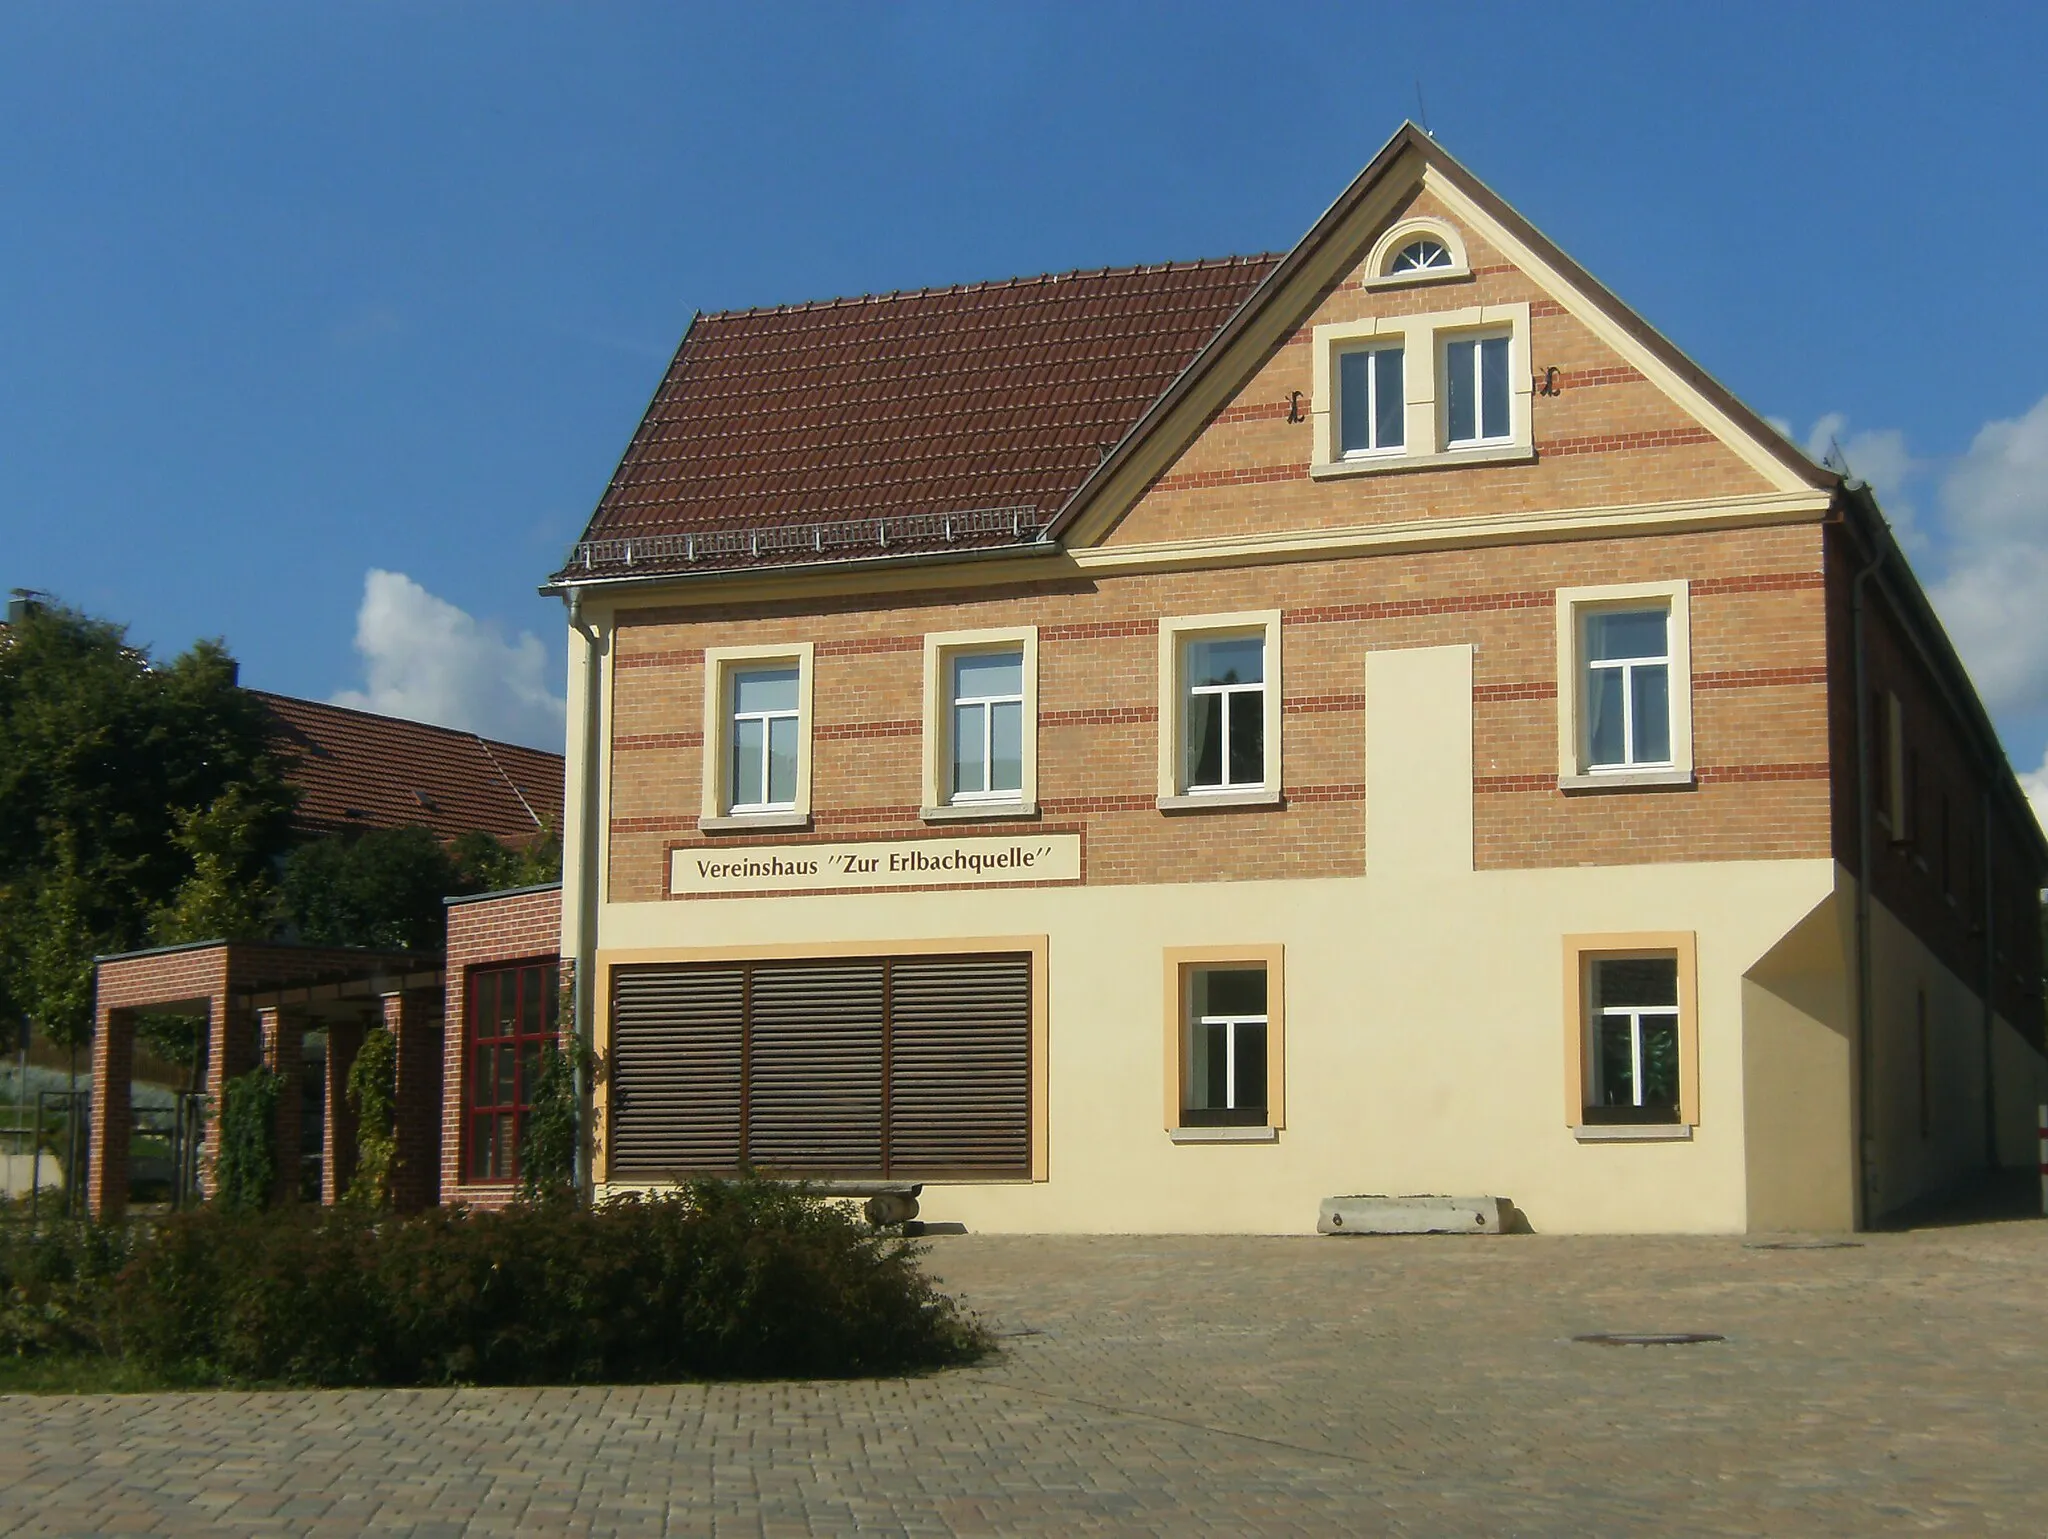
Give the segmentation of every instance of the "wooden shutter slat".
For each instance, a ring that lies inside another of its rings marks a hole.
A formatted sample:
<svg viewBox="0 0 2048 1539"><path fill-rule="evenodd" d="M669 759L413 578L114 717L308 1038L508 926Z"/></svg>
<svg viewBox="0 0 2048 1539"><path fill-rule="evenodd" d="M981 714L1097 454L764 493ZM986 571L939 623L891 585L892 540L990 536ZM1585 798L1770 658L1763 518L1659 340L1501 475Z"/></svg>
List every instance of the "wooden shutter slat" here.
<svg viewBox="0 0 2048 1539"><path fill-rule="evenodd" d="M891 1173L906 1176L1025 1177L1030 1166L1030 958L1018 955L903 958L892 963L890 1138Z"/></svg>
<svg viewBox="0 0 2048 1539"><path fill-rule="evenodd" d="M852 1177L880 1173L882 1161L883 966L877 961L853 960L841 962L755 964L753 977L748 1125L748 1157L757 1168L774 1174Z"/></svg>

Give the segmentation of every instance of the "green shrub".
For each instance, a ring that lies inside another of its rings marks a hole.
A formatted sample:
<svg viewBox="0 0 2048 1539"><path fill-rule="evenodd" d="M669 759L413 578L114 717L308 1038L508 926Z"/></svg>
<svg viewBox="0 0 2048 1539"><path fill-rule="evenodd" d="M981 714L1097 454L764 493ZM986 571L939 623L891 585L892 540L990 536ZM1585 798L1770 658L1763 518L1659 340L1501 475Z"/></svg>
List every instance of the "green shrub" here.
<svg viewBox="0 0 2048 1539"><path fill-rule="evenodd" d="M260 1210L268 1207L276 1174L275 1125L280 1080L267 1068L260 1067L224 1083L219 1114L219 1149L214 1168L214 1202L228 1210Z"/></svg>
<svg viewBox="0 0 2048 1539"><path fill-rule="evenodd" d="M257 1214L209 1210L172 1216L126 1266L113 1287L111 1313L121 1350L159 1375L189 1382L278 1382L309 1385L508 1384L665 1381L712 1377L832 1377L899 1373L972 1360L988 1349L988 1337L917 1269L918 1248L873 1234L845 1209L781 1185L700 1181L672 1197L618 1200L587 1210L561 1200L519 1204L497 1213L445 1209L402 1218L347 1211Z"/></svg>
<svg viewBox="0 0 2048 1539"><path fill-rule="evenodd" d="M0 1358L23 1358L97 1353L105 1350L109 1285L131 1256L131 1231L65 1221L31 1226L26 1217L0 1203Z"/></svg>

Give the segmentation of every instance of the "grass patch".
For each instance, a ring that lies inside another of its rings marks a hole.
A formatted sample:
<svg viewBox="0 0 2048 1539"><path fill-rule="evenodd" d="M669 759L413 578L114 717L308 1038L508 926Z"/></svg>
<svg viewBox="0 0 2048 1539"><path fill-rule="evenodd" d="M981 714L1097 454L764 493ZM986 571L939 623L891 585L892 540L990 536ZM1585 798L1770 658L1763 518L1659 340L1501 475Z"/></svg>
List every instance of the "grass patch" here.
<svg viewBox="0 0 2048 1539"><path fill-rule="evenodd" d="M103 1388L616 1383L702 1379L861 1377L911 1373L976 1360L992 1347L988 1332L933 1286L919 1267L920 1247L872 1232L843 1207L773 1183L700 1181L667 1198L617 1200L589 1210L558 1201L525 1203L497 1213L451 1209L406 1216L331 1210L240 1213L206 1210L121 1228L0 1224L0 1387Z"/></svg>

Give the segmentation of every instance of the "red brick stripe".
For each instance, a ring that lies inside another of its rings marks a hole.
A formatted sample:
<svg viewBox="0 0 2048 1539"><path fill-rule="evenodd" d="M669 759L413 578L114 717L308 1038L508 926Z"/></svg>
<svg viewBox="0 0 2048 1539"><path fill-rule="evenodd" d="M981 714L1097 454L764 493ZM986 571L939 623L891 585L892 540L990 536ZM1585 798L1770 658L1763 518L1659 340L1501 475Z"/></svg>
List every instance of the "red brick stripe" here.
<svg viewBox="0 0 2048 1539"><path fill-rule="evenodd" d="M1789 764L1737 766L1701 766L1694 773L1699 784L1783 782L1826 780L1830 774L1826 763L1793 763ZM1520 793L1554 791L1558 788L1555 773L1475 777L1474 788L1478 794Z"/></svg>
<svg viewBox="0 0 2048 1539"><path fill-rule="evenodd" d="M622 735L613 739L613 751L629 751L659 749L689 749L702 748L702 732L671 732Z"/></svg>
<svg viewBox="0 0 2048 1539"><path fill-rule="evenodd" d="M1308 714L1359 711L1365 707L1364 693L1340 693L1315 696L1297 696L1284 699L1283 708L1286 714Z"/></svg>
<svg viewBox="0 0 2048 1539"><path fill-rule="evenodd" d="M1475 686L1473 690L1474 701L1503 701L1545 699L1555 699L1557 692L1555 681L1531 681Z"/></svg>
<svg viewBox="0 0 2048 1539"><path fill-rule="evenodd" d="M1826 667L1818 665L1807 667L1767 669L1732 670L1699 673L1693 676L1694 688L1703 690L1730 689L1806 684L1825 684L1827 677Z"/></svg>
<svg viewBox="0 0 2048 1539"><path fill-rule="evenodd" d="M1057 641L1102 639L1156 634L1158 627L1157 619L1128 619L1112 621L1079 622L1043 627L1040 633L1041 641Z"/></svg>
<svg viewBox="0 0 2048 1539"><path fill-rule="evenodd" d="M821 641L815 645L815 656L853 656L921 650L925 639L921 636L883 636Z"/></svg>
<svg viewBox="0 0 2048 1539"><path fill-rule="evenodd" d="M857 722L820 725L814 731L815 739L822 741L875 739L916 735L922 731L922 723L913 719L891 721Z"/></svg>
<svg viewBox="0 0 2048 1539"><path fill-rule="evenodd" d="M1799 571L1704 579L1694 582L1690 591L1694 595L1796 590L1822 588L1825 584L1824 574L1817 571Z"/></svg>
<svg viewBox="0 0 2048 1539"><path fill-rule="evenodd" d="M1688 426L1635 432L1541 440L1536 445L1539 457L1546 458L1679 446L1715 442L1713 435L1703 428Z"/></svg>
<svg viewBox="0 0 2048 1539"><path fill-rule="evenodd" d="M1562 316L1568 313L1563 305L1554 300L1546 298L1538 298L1530 302L1530 313L1532 318Z"/></svg>
<svg viewBox="0 0 2048 1539"><path fill-rule="evenodd" d="M1616 384L1644 382L1646 376L1630 365L1610 365L1580 370L1560 370L1555 381L1559 390L1581 389ZM1539 387L1544 381L1545 375L1539 374L1532 377Z"/></svg>
<svg viewBox="0 0 2048 1539"><path fill-rule="evenodd" d="M1153 706L1084 709L1040 713L1039 725L1046 728L1082 725L1110 725L1151 723L1157 720L1157 709Z"/></svg>
<svg viewBox="0 0 2048 1539"><path fill-rule="evenodd" d="M1241 403L1230 406L1216 414L1211 420L1212 424L1219 425L1250 421L1284 421L1290 416L1291 404L1285 400L1275 403ZM1304 399L1303 408L1301 425L1306 425L1308 415Z"/></svg>
<svg viewBox="0 0 2048 1539"><path fill-rule="evenodd" d="M1306 464L1288 464L1276 466L1262 466L1225 470L1190 472L1163 477L1152 485L1151 490L1161 492L1259 484L1308 479L1309 472Z"/></svg>

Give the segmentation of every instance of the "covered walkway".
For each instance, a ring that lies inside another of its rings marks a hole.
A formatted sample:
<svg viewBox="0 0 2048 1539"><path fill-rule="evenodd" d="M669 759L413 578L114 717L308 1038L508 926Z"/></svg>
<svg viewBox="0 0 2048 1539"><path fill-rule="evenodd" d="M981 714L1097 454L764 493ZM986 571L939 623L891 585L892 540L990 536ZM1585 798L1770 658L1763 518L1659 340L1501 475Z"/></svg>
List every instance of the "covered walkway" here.
<svg viewBox="0 0 2048 1539"><path fill-rule="evenodd" d="M97 958L87 1203L94 1218L113 1218L126 1211L132 1126L131 1095L136 1021L145 1014L192 1016L205 1022L200 1087L214 1109L225 1082L264 1063L283 1079L275 1132L278 1201L297 1200L305 1167L317 1159L319 1200L332 1203L346 1188L354 1161L355 1125L344 1095L348 1074L368 1028L382 1024L397 1043L395 1205L407 1210L437 1202L443 1040L441 958L434 954L270 943L200 942ZM217 1118L209 1113L200 1158L200 1189L210 1194L218 1134Z"/></svg>

